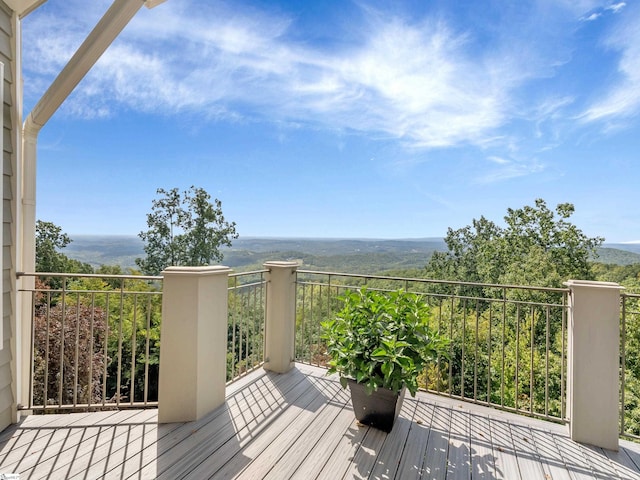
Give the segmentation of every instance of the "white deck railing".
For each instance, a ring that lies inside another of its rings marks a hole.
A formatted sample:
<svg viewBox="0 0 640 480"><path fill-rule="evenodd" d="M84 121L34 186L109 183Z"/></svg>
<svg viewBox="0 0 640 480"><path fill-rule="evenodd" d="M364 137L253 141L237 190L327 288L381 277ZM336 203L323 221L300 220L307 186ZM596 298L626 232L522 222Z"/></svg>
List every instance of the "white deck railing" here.
<svg viewBox="0 0 640 480"><path fill-rule="evenodd" d="M453 282L386 276L373 276L298 270L298 323L295 360L325 367L327 349L320 337L320 322L333 316L341 307L339 297L347 290L363 288L378 290L402 289L419 294L432 309L431 328L450 340L449 358L439 358L420 380L422 388L432 392L527 415L566 423L566 365L568 288L545 288Z"/></svg>
<svg viewBox="0 0 640 480"><path fill-rule="evenodd" d="M157 396L159 352L159 338L161 318L161 277L133 276L128 275L50 274L21 274L37 277L35 289L20 292L28 297L32 315L31 321L30 358L31 373L28 389L28 402L19 408L28 410L62 410L92 408L116 408L157 406Z"/></svg>
<svg viewBox="0 0 640 480"><path fill-rule="evenodd" d="M160 422L195 420L223 402L226 382L260 365L269 370L285 373L297 360L321 365L326 361L318 324L339 310L339 294L349 288L404 289L420 293L432 307L434 328L451 339L450 359L442 359L423 377L424 388L446 395L570 424L575 439L614 449L620 432L625 433L624 396L620 415L619 390L620 288L617 284L573 281L559 289L465 283L299 270L294 262L268 262L263 270L234 275L228 267L170 267L161 277L68 275L49 274L62 280L60 288L38 288L22 292L33 303L33 357L29 404L22 408L60 409L105 406L152 406L158 398ZM623 336L629 320L636 320L638 297L623 296ZM163 280L162 293L149 285ZM57 341L52 341L55 331L65 332ZM133 288L127 282L140 282ZM95 289L90 282L101 282ZM55 360L62 366L56 371Z"/></svg>

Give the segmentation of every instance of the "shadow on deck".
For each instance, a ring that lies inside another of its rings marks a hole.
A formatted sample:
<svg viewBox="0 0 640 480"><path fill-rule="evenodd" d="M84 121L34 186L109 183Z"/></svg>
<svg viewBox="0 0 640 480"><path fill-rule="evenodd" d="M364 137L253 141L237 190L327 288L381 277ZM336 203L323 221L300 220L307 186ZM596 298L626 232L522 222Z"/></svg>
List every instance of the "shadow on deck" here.
<svg viewBox="0 0 640 480"><path fill-rule="evenodd" d="M407 397L399 420L390 435L355 423L347 391L342 390L335 377L326 377L325 370L298 364L296 369L284 375L257 371L228 386L227 403L197 422L157 425L157 410L128 410L96 413L31 416L0 434L0 473L19 473L21 478L155 478L178 479L228 478L259 479L413 478L554 479L592 479L597 478L640 479L640 445L622 441L619 453L574 443L568 438L565 427L441 397L421 393L415 398Z"/></svg>

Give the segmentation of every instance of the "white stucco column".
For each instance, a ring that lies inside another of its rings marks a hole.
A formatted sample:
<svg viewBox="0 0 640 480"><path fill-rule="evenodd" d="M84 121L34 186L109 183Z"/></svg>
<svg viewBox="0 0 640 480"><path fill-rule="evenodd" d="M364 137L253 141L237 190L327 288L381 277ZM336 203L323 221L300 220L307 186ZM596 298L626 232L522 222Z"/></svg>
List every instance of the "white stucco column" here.
<svg viewBox="0 0 640 480"><path fill-rule="evenodd" d="M228 307L228 276L231 269L221 266L199 267L169 267L164 272L161 334L158 423L193 421L198 419L225 402Z"/></svg>
<svg viewBox="0 0 640 480"><path fill-rule="evenodd" d="M612 450L618 450L619 382L620 304L620 292L622 287L616 283L569 280L566 284L570 289L569 308L567 402L567 411L569 418L570 435L573 440Z"/></svg>
<svg viewBox="0 0 640 480"><path fill-rule="evenodd" d="M296 271L298 266L297 262L281 262L273 261L264 263L264 268L269 270L266 276L267 282L265 341L265 358L264 369L280 373L285 373L293 367L294 361L295 335L295 319L296 307L295 303L296 283Z"/></svg>

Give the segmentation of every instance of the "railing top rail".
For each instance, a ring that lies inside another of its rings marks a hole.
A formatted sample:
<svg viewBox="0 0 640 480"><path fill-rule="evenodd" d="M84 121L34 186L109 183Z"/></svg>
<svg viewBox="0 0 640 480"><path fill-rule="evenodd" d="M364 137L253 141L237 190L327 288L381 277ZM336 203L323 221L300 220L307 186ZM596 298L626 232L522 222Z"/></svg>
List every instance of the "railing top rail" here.
<svg viewBox="0 0 640 480"><path fill-rule="evenodd" d="M243 272L237 272L229 274L229 277L234 277L247 276L267 273L270 271L267 269L260 269L262 270L258 270Z"/></svg>
<svg viewBox="0 0 640 480"><path fill-rule="evenodd" d="M320 275L337 276L356 278L383 280L404 281L449 285L470 286L492 288L510 289L531 290L558 293L569 293L570 289L566 288L531 286L500 284L493 284L469 282L429 279L375 275L336 272L320 271L298 269L296 273Z"/></svg>
<svg viewBox="0 0 640 480"><path fill-rule="evenodd" d="M135 280L163 281L163 277L161 276L129 275L101 274L64 273L45 272L17 272L16 275L18 278L35 276L42 277L52 277L75 278L89 278L112 279Z"/></svg>
<svg viewBox="0 0 640 480"><path fill-rule="evenodd" d="M44 288L22 289L18 289L19 292L28 292L44 294L60 294L64 293L71 294L99 294L97 295L106 294L125 294L130 296L133 295L162 295L162 291L124 290L118 287L111 290L105 290L81 289L83 290L75 289L56 289Z"/></svg>
<svg viewBox="0 0 640 480"><path fill-rule="evenodd" d="M640 293L626 293L622 292L621 295L621 297L626 298L631 298L640 299Z"/></svg>

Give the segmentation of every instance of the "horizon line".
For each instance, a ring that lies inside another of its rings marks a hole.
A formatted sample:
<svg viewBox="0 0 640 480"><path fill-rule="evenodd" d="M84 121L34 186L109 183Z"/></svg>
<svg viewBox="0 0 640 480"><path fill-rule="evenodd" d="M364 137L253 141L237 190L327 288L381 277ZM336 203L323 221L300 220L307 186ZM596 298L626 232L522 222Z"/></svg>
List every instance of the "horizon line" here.
<svg viewBox="0 0 640 480"><path fill-rule="evenodd" d="M445 237L432 236L422 237L330 237L308 236L281 236L259 235L248 235L244 236L239 236L236 240L249 240L253 239L262 240L292 240L315 241L433 241L440 240L444 241ZM98 238L103 237L139 238L138 234L101 234L81 233L67 234L72 239L80 237L91 237ZM630 240L628 241L604 241L602 245L640 245L640 240Z"/></svg>

